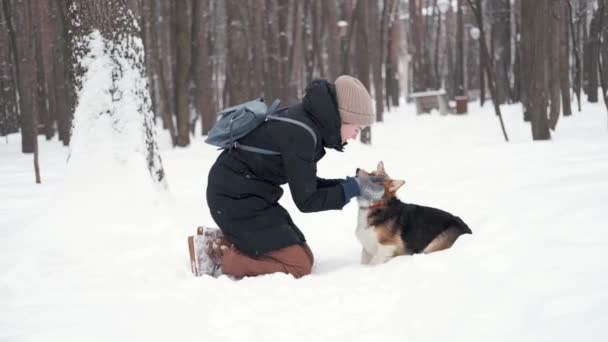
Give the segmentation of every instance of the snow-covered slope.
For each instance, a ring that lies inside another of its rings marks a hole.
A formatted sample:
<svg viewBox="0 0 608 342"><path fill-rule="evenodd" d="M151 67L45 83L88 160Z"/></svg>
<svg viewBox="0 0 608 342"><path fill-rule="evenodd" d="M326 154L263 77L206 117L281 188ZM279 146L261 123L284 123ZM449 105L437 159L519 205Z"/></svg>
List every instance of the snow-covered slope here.
<svg viewBox="0 0 608 342"><path fill-rule="evenodd" d="M205 202L206 175L218 151L197 139L189 149L171 149L164 133L160 143L170 194L122 192L120 202L133 204L116 215L104 210L104 203L116 203L116 193L104 186L88 186L81 192L76 182L96 182L84 176L87 168L81 165L79 176L66 171L67 150L58 143L40 140L43 185L34 185L31 157L19 153L19 136L13 135L0 145L0 341L441 341L604 341L608 336L608 144L607 116L601 105L584 104L585 111L560 120L552 141L532 143L529 125L522 122L520 105L502 107L511 143L505 143L490 105L480 108L473 103L469 116L415 115L411 105L394 110L373 131L374 146L350 144L344 153L329 152L319 165L319 174L327 178L351 175L356 167L371 169L382 159L390 176L408 181L398 194L405 201L442 208L464 218L475 234L461 237L452 249L431 255L402 257L375 268L358 265L360 249L354 235L357 206L352 202L344 210L310 214L298 213L287 192L282 201L307 237L317 260L312 275L296 281L283 273L234 281L227 278L191 277L185 239L199 225L213 224ZM89 217L77 219L79 212L98 212ZM131 170L125 165L114 174ZM90 173L97 167L92 159ZM81 198L66 203L65 198Z"/></svg>

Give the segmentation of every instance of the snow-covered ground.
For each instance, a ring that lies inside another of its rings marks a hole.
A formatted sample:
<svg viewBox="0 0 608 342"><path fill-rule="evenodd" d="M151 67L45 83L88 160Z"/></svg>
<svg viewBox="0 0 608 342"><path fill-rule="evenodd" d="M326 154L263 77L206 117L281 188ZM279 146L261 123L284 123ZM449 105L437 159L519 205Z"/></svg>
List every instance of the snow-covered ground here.
<svg viewBox="0 0 608 342"><path fill-rule="evenodd" d="M20 138L14 134L0 141L0 341L458 341L606 341L608 337L608 147L607 115L602 104L584 104L584 111L561 119L551 141L532 143L529 125L522 122L520 105L502 106L511 143L504 143L498 121L488 103L482 110L474 103L468 116L415 115L412 105L403 106L386 115L386 121L374 127L372 147L351 143L344 153L329 152L319 165L319 174L327 178L352 175L356 167L371 169L382 159L390 176L408 181L398 194L403 201L438 207L458 215L467 222L475 234L462 236L450 250L433 254L397 258L381 266L369 267L358 265L360 248L354 234L357 207L353 201L343 210L309 214L298 213L287 192L282 201L306 235L317 259L312 275L296 280L283 273L234 281L227 278L193 277L190 273L186 239L198 225L213 225L205 201L206 175L218 152L199 138L187 149L171 149L165 132L158 134L169 187L168 194L159 195L132 184L133 175L120 179L123 172L148 176L127 162L119 168L104 163L103 152L72 169L66 167L68 151L57 142L40 141L42 185L35 185L31 155L20 154Z"/></svg>

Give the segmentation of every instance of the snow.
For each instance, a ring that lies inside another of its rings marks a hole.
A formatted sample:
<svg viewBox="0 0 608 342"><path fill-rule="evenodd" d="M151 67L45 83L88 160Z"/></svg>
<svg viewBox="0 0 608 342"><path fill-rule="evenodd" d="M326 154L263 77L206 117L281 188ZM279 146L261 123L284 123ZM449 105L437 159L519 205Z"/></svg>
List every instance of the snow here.
<svg viewBox="0 0 608 342"><path fill-rule="evenodd" d="M120 141L109 141L66 163L69 151L56 141L39 140L42 185L35 185L31 156L20 154L20 136L10 135L7 143L0 144L0 251L0 341L446 341L604 341L608 335L608 228L608 135L603 104L583 104L583 112L561 119L551 141L532 142L530 125L523 122L520 105L502 106L510 143L505 143L490 103L483 108L471 102L469 116L416 115L413 105L405 105L387 114L386 120L373 128L374 146L351 143L344 153L330 152L319 164L319 175L329 178L352 175L356 167L371 169L382 159L390 176L408 181L398 194L403 201L438 207L462 217L475 232L461 237L450 250L432 254L397 258L382 266L359 266L360 247L354 235L357 207L353 200L344 210L309 214L298 213L287 191L282 201L305 234L317 258L312 275L296 280L282 273L234 281L227 278L193 277L190 272L186 239L198 225L214 225L205 202L206 175L218 152L197 138L189 148L172 149L166 132L159 132L159 142L170 191L163 192L149 184L149 174L141 159L106 163L117 155ZM94 107L100 99L92 98L86 103ZM113 136L111 132L101 131L100 136Z"/></svg>

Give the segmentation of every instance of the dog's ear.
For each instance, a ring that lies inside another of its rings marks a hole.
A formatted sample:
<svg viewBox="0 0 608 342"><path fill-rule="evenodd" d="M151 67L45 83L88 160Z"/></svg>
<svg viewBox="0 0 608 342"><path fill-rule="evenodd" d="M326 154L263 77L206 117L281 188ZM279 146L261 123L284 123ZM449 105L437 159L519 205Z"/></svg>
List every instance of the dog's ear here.
<svg viewBox="0 0 608 342"><path fill-rule="evenodd" d="M388 191L392 193L395 192L406 183L405 182L404 180L390 180L390 185L389 183Z"/></svg>
<svg viewBox="0 0 608 342"><path fill-rule="evenodd" d="M383 162L381 161L380 161L377 166L377 170L376 170L378 174L386 174Z"/></svg>

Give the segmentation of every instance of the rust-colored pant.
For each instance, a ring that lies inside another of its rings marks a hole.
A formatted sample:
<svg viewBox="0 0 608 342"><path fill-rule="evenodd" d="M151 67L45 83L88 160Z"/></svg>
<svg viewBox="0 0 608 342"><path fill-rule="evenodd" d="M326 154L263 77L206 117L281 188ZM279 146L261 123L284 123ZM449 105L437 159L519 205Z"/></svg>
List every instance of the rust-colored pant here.
<svg viewBox="0 0 608 342"><path fill-rule="evenodd" d="M301 245L292 245L266 254L258 257L251 257L244 254L233 247L224 252L222 259L222 273L238 277L251 276L255 276L279 272L287 273L297 278L310 274L314 260L313 254L307 244Z"/></svg>

